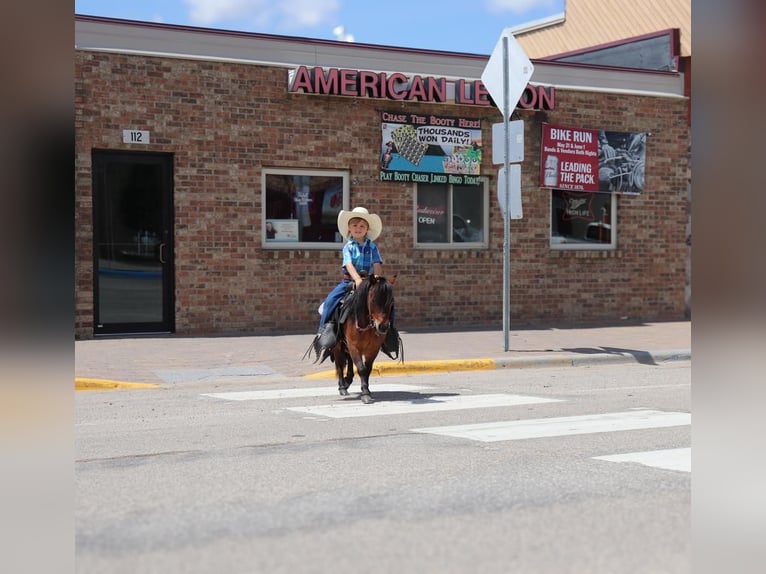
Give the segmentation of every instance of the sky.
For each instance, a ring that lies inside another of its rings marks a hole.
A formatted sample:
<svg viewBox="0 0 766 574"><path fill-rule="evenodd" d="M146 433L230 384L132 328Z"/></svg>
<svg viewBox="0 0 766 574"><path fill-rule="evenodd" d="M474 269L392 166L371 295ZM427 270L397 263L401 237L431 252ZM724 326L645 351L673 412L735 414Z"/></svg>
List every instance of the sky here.
<svg viewBox="0 0 766 574"><path fill-rule="evenodd" d="M440 0L436 2L421 0L383 0L378 2L366 0L75 0L75 14L88 15L246 32L253 32L431 50L439 50L487 55L492 53L503 30L526 24L564 12L565 0Z"/></svg>

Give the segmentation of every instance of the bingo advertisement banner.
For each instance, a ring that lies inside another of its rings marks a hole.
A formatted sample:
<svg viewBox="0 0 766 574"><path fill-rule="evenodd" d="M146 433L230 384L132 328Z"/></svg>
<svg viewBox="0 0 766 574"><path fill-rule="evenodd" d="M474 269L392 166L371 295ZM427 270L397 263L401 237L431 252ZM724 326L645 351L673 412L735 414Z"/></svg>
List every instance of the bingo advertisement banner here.
<svg viewBox="0 0 766 574"><path fill-rule="evenodd" d="M646 133L635 133L585 129L555 126L544 124L542 138L541 177L541 187L556 189L593 192L606 192L626 194L641 194L644 188L645 154Z"/></svg>
<svg viewBox="0 0 766 574"><path fill-rule="evenodd" d="M439 116L424 114L383 112L381 117L380 180L385 181L456 184L461 185L479 185L482 156L482 143L481 120Z"/></svg>

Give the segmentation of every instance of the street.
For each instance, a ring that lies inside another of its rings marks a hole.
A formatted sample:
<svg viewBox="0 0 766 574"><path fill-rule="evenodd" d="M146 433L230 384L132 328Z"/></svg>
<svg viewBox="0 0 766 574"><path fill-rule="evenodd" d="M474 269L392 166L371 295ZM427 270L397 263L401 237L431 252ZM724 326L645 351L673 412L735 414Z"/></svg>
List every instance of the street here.
<svg viewBox="0 0 766 574"><path fill-rule="evenodd" d="M690 573L691 362L678 361L659 365L633 364L370 377L373 405L360 404L356 379L347 398L338 396L334 381L272 375L230 376L145 389L76 393L76 552L78 573L412 573Z"/></svg>

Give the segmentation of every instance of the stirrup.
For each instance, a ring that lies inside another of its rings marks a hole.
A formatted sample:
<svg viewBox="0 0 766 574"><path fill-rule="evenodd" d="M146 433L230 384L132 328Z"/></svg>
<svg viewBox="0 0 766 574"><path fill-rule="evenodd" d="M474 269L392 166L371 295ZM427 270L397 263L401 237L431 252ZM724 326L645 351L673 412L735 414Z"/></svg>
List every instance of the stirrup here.
<svg viewBox="0 0 766 574"><path fill-rule="evenodd" d="M335 330L335 323L329 320L320 330L312 342L311 348L315 354L315 362L323 363L329 356L332 360L332 353L337 341L337 336Z"/></svg>
<svg viewBox="0 0 766 574"><path fill-rule="evenodd" d="M336 333L336 326L334 321L328 321L320 330L317 336L316 342L318 347L326 349L334 347L337 340Z"/></svg>

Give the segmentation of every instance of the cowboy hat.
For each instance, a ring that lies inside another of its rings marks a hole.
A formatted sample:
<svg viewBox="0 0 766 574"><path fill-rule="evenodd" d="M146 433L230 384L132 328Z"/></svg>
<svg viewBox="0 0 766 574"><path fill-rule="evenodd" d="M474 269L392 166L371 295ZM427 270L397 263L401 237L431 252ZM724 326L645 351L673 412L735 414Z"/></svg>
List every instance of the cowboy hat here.
<svg viewBox="0 0 766 574"><path fill-rule="evenodd" d="M364 207L357 207L350 211L341 210L338 216L338 229L343 237L346 238L349 236L349 223L351 219L360 218L364 220L368 223L369 227L367 234L368 238L373 241L379 236L382 230L382 223L380 218L377 214L371 213Z"/></svg>

